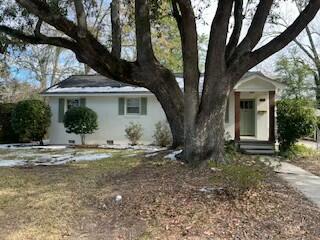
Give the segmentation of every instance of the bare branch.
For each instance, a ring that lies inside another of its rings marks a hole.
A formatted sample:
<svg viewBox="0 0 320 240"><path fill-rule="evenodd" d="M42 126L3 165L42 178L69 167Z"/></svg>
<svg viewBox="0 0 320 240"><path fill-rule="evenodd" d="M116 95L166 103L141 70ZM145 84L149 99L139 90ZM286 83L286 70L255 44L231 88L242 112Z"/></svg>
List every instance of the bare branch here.
<svg viewBox="0 0 320 240"><path fill-rule="evenodd" d="M237 79L237 77L243 75L247 71L280 50L286 46L298 36L312 20L316 15L319 10L320 6L320 0L310 0L310 1L304 10L300 14L294 22L283 32L278 36L263 46L256 50L233 60L229 69L230 73ZM241 67L238 66L241 65Z"/></svg>
<svg viewBox="0 0 320 240"><path fill-rule="evenodd" d="M112 34L112 55L115 57L120 59L121 57L121 43L122 39L121 32L120 11L120 0L112 0L111 5L111 14Z"/></svg>
<svg viewBox="0 0 320 240"><path fill-rule="evenodd" d="M213 74L221 74L225 69L225 54L228 30L232 9L233 4L233 0L219 0L217 11L212 23L211 29L208 49L206 63L206 76L209 76ZM215 69L215 66L222 66L220 70Z"/></svg>
<svg viewBox="0 0 320 240"><path fill-rule="evenodd" d="M53 12L49 5L45 2L40 0L16 0L19 5L20 5L27 10L32 14L40 18L45 22L54 27L58 30L64 33L68 36L76 40L78 37L78 29L76 25L74 23L63 16L60 15L55 12Z"/></svg>
<svg viewBox="0 0 320 240"><path fill-rule="evenodd" d="M185 99L185 104L189 107L184 108L185 114L186 124L188 124L195 121L198 109L199 103L199 79L200 75L199 68L198 45L198 39L195 16L193 8L190 0L172 0L173 10L173 14L176 20L180 33L182 49L183 56L184 90L186 98ZM188 125L184 128L186 129L185 134L189 134L186 132L189 128Z"/></svg>
<svg viewBox="0 0 320 240"><path fill-rule="evenodd" d="M318 69L320 66L320 58L318 53L317 50L314 40L312 36L311 30L310 29L308 25L306 28L306 31L307 35L310 45L310 50L312 51L314 58L314 62Z"/></svg>
<svg viewBox="0 0 320 240"><path fill-rule="evenodd" d="M78 25L79 27L79 31L78 35L80 38L84 38L86 36L87 26L86 14L84 10L84 6L83 5L82 0L74 0L74 4L76 12Z"/></svg>
<svg viewBox="0 0 320 240"><path fill-rule="evenodd" d="M39 21L38 19L34 32L35 36L37 37L41 36L41 27L43 22L39 17Z"/></svg>
<svg viewBox="0 0 320 240"><path fill-rule="evenodd" d="M228 59L234 52L239 42L239 40L242 28L244 18L243 11L243 0L235 0L234 3L234 26L233 31L226 49L226 59Z"/></svg>
<svg viewBox="0 0 320 240"><path fill-rule="evenodd" d="M236 55L241 55L254 49L258 43L261 39L263 34L263 30L265 25L273 3L273 0L260 0L260 1L253 19L246 36L242 41L238 47L236 51Z"/></svg>
<svg viewBox="0 0 320 240"><path fill-rule="evenodd" d="M187 87L191 84L193 89L196 91L198 90L199 76L200 76L199 69L198 46L198 39L196 25L195 15L192 6L191 1L187 0L188 1L178 0L172 0L173 9L173 13L177 22L180 33L182 47L184 70L184 76L185 80L190 81L189 84L184 85Z"/></svg>
<svg viewBox="0 0 320 240"><path fill-rule="evenodd" d="M315 60L314 57L303 44L296 39L294 41L299 48L304 52L305 52L306 55L313 61Z"/></svg>
<svg viewBox="0 0 320 240"><path fill-rule="evenodd" d="M14 38L30 44L46 44L64 48L69 49L73 51L78 51L73 41L60 37L48 37L41 34L41 36L36 36L28 35L18 30L2 25L0 25L0 32L2 32Z"/></svg>

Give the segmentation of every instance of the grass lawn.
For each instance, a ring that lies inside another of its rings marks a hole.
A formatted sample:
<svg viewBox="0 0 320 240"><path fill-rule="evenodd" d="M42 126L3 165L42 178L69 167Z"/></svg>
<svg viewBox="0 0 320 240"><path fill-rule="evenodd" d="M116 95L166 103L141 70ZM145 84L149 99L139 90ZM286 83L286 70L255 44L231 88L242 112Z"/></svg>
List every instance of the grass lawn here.
<svg viewBox="0 0 320 240"><path fill-rule="evenodd" d="M222 193L207 193L199 191L202 187L216 185L212 180L213 172L208 169L192 169L176 161L165 160L161 157L145 158L141 155L132 156L132 151L109 150L113 157L97 161L81 162L58 166L22 168L0 168L0 239L38 240L62 239L203 239L320 239L320 212L299 194L287 186L273 174L259 188L248 192L240 198L232 198ZM121 203L115 203L115 197L119 193L123 198Z"/></svg>

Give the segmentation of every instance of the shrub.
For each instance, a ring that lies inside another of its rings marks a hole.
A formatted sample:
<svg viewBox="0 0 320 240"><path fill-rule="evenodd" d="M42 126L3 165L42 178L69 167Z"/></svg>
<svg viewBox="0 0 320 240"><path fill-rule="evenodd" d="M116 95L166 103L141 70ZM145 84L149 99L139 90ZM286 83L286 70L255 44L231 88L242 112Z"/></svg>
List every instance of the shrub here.
<svg viewBox="0 0 320 240"><path fill-rule="evenodd" d="M73 133L77 135L80 135L82 145L85 145L85 137L87 134L91 134L95 132L94 131L98 129L97 116L97 115L92 109L85 107L73 107L68 110L65 114L64 119L64 124L67 133Z"/></svg>
<svg viewBox="0 0 320 240"><path fill-rule="evenodd" d="M153 136L155 140L155 144L162 147L166 147L172 144L172 137L170 128L166 121L160 121L159 122L155 124L155 131Z"/></svg>
<svg viewBox="0 0 320 240"><path fill-rule="evenodd" d="M0 143L14 143L19 141L19 136L16 134L11 125L11 119L13 111L16 105L12 103L3 103L5 104L0 104Z"/></svg>
<svg viewBox="0 0 320 240"><path fill-rule="evenodd" d="M316 123L316 119L315 114L313 108L310 103L304 100L294 99L285 99L278 102L277 105L278 136L280 147L281 152L287 151L301 138L310 135L313 131Z"/></svg>
<svg viewBox="0 0 320 240"><path fill-rule="evenodd" d="M141 125L142 124L130 122L129 126L126 127L125 131L126 135L124 135L128 138L132 145L137 145L139 140L140 140L143 134L143 129Z"/></svg>
<svg viewBox="0 0 320 240"><path fill-rule="evenodd" d="M18 103L15 108L12 114L12 118L11 121L13 130L14 129L15 133L19 135L20 140L25 141L29 141L31 140L36 141L40 141L40 144L43 144L43 138L45 135L50 124L51 112L49 106L41 100L25 100Z"/></svg>

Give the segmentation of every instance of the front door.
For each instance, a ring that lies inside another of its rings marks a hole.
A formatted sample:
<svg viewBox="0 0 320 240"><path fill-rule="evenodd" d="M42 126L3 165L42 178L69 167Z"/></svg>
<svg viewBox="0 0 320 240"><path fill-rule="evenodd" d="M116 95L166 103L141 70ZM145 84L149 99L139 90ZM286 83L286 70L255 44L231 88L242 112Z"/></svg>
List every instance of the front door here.
<svg viewBox="0 0 320 240"><path fill-rule="evenodd" d="M255 136L255 100L241 100L240 103L240 135L243 136Z"/></svg>

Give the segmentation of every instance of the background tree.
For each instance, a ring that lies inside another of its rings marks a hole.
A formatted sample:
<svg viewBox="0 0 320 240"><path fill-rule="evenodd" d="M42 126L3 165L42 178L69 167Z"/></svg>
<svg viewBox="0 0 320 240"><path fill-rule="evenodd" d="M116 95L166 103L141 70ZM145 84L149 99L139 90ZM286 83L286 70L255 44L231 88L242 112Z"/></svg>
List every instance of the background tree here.
<svg viewBox="0 0 320 240"><path fill-rule="evenodd" d="M37 92L35 87L34 87L30 84L26 82L20 82L15 79L12 75L9 65L6 58L2 58L0 64L0 103L16 103L16 102L31 98L31 97L36 98L37 96Z"/></svg>
<svg viewBox="0 0 320 240"><path fill-rule="evenodd" d="M51 86L64 79L72 74L81 73L80 64L77 63L76 60L71 52L59 47L48 46L46 45L44 46L28 46L25 51L23 51L16 55L11 57L10 61L11 67L28 73L28 79L35 79L39 84L41 90L43 90L50 86Z"/></svg>
<svg viewBox="0 0 320 240"><path fill-rule="evenodd" d="M11 125L17 135L18 133L20 140L24 141L28 141L30 140L35 141L39 141L41 146L43 143L43 138L47 132L47 130L50 125L51 117L51 113L50 108L47 104L40 100L25 100L18 103L15 108L12 114Z"/></svg>
<svg viewBox="0 0 320 240"><path fill-rule="evenodd" d="M318 108L320 107L320 44L319 46L320 40L320 36L319 25L317 21L312 24L307 25L303 33L296 38L294 40L295 45L299 48L304 55L304 62L309 65L312 72L314 83L315 88L314 89L315 94ZM309 2L305 0L294 0L295 5L298 11L302 12L304 8ZM286 19L281 16L276 22L276 24L286 28L289 25Z"/></svg>
<svg viewBox="0 0 320 240"><path fill-rule="evenodd" d="M65 114L64 119L64 127L66 128L66 132L69 133L73 133L77 135L80 135L82 145L85 145L85 138L87 134L91 134L95 132L98 128L97 118L97 114L91 109L86 107L73 107L68 110Z"/></svg>
<svg viewBox="0 0 320 240"><path fill-rule="evenodd" d="M13 5L9 0L5 0L5 10L11 7L19 14L7 14L8 11L2 11L2 24L0 28L2 35L2 41L12 42L18 40L32 44L47 44L68 49L74 52L78 60L86 64L104 76L111 77L119 81L147 88L156 96L165 112L172 131L174 146L184 144L184 159L188 162L199 163L204 160L224 161L224 119L227 97L235 85L247 71L283 48L297 37L316 15L320 7L320 0L310 0L297 18L281 33L262 46L258 45L264 33L264 28L271 14L273 8L278 6L278 1L272 0L249 1L254 6L252 21L244 37L240 38L242 30L246 1L238 0L221 0L217 2L216 12L212 22L206 58L203 88L199 87L200 74L199 69L199 52L195 8L191 0L176 0L168 1L173 5L165 11L171 11L176 21L180 33L183 61L184 93L180 88L172 71L161 64L155 55L152 41L151 26L153 17L157 18L157 9L161 9L158 5L163 1L153 0L134 0L134 14L136 58L133 62L121 58L121 30L120 11L114 8L112 19L112 50L90 32L91 18L97 17L86 13L93 8L88 1L77 0L68 1L16 0ZM65 35L61 37L53 37L42 31L42 25L47 25ZM113 0L111 7L118 6L119 0ZM230 30L230 22L235 22ZM199 96L199 89L203 90Z"/></svg>
<svg viewBox="0 0 320 240"><path fill-rule="evenodd" d="M301 58L293 56L291 58L283 56L277 61L276 67L276 71L280 77L280 81L287 85L287 86L283 93L283 98L289 98L302 99L307 98L311 100L314 96L313 92L313 88L312 81L310 83L310 77L312 80L313 73L308 64L304 62Z"/></svg>

